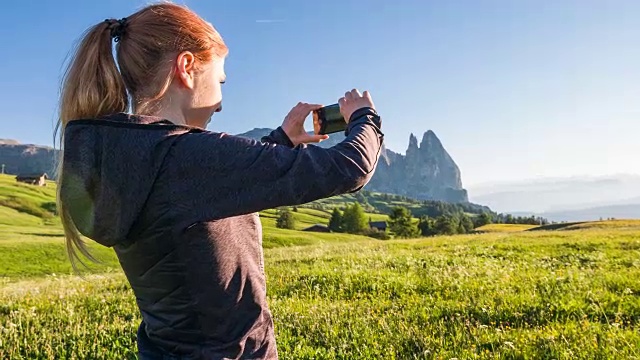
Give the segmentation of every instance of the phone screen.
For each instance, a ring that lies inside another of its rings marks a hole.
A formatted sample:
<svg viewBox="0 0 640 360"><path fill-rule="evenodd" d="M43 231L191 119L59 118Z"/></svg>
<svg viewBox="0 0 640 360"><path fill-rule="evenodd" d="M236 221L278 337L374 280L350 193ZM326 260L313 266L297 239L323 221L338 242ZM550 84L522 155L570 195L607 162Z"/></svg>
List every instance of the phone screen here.
<svg viewBox="0 0 640 360"><path fill-rule="evenodd" d="M347 125L342 115L338 104L333 104L320 109L321 129L321 134L327 134L339 132L346 130Z"/></svg>

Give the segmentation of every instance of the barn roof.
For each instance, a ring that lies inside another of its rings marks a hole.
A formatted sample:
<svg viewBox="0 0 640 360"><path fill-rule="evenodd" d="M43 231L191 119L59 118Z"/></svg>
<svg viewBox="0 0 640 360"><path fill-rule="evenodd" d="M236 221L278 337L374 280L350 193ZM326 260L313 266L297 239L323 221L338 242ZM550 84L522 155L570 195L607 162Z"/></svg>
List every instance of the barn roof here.
<svg viewBox="0 0 640 360"><path fill-rule="evenodd" d="M27 173L19 174L15 177L20 178L39 178L43 176L48 177L47 173L43 172L41 173Z"/></svg>
<svg viewBox="0 0 640 360"><path fill-rule="evenodd" d="M315 229L329 229L329 227L325 225L320 224L316 224L304 229L303 230L303 231L307 231Z"/></svg>

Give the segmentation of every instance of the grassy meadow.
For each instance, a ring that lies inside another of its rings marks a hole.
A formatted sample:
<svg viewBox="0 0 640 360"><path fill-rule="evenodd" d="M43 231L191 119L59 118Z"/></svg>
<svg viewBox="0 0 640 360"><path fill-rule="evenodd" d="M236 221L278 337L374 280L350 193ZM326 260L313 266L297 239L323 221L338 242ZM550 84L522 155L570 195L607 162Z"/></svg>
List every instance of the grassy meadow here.
<svg viewBox="0 0 640 360"><path fill-rule="evenodd" d="M496 233L513 232L517 232L524 231L536 228L536 225L518 224L488 224L475 229L476 231L484 233Z"/></svg>
<svg viewBox="0 0 640 360"><path fill-rule="evenodd" d="M623 221L573 224L551 230L534 231L496 226L482 234L385 241L351 235L310 233L275 228L275 211L262 212L269 303L274 317L280 359L640 359L640 221ZM111 250L92 245L102 262L80 276L73 274L65 256L61 229L55 217L40 214L33 208L47 209L55 191L52 184L45 189L19 185L19 195L12 177L0 176L0 359L136 359L135 332L140 320L132 293ZM330 213L301 207L295 214L299 229L318 223L327 223Z"/></svg>

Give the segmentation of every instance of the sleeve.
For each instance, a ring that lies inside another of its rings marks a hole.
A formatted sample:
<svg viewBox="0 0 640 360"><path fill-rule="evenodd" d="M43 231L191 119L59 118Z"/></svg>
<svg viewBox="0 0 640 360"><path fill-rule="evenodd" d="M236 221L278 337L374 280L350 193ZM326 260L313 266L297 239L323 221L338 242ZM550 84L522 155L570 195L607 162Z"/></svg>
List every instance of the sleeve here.
<svg viewBox="0 0 640 360"><path fill-rule="evenodd" d="M295 146L281 126L276 129L269 134L261 138L261 141L267 143L271 143L286 146L292 148Z"/></svg>
<svg viewBox="0 0 640 360"><path fill-rule="evenodd" d="M356 191L364 187L372 177L379 158L383 140L380 117L372 108L359 109L353 116L345 132L345 140L331 148L323 148L305 144L294 147L279 144L278 140L271 142L262 142L246 138L211 132L185 134L174 148L172 165L184 191L176 192L181 200L194 206L206 206L215 207L217 217L227 217L282 206L303 204L319 199Z"/></svg>

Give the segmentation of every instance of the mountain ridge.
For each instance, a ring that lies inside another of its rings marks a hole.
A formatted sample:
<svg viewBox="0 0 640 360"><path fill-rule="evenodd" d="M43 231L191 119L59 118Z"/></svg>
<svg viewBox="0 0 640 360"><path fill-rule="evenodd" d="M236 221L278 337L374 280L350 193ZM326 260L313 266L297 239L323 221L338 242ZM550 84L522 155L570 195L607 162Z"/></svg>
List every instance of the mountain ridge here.
<svg viewBox="0 0 640 360"><path fill-rule="evenodd" d="M419 145L416 137L412 132L409 137L409 143L405 156L383 146L379 162L373 177L365 189L372 191L399 195L421 200L434 200L452 203L464 203L469 201L467 190L462 187L462 183L460 170L437 136L431 129L424 133ZM269 128L257 128L238 135L258 140L273 130ZM325 148L332 147L345 139L344 133L331 134L329 139L315 145Z"/></svg>

